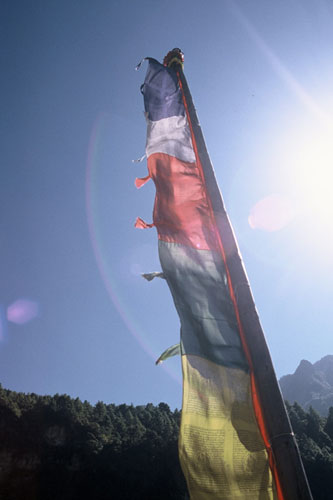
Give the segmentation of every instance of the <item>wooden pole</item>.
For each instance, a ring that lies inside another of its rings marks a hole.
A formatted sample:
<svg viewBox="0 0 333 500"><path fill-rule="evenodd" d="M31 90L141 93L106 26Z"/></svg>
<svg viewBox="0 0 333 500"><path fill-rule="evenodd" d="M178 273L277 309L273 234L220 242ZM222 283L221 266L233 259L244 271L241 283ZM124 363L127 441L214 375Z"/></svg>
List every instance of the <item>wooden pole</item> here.
<svg viewBox="0 0 333 500"><path fill-rule="evenodd" d="M312 500L312 496L296 442L275 373L270 355L251 291L249 283L233 230L225 209L222 197L216 180L214 170L206 146L204 138L188 85L182 69L182 58L172 51L165 57L165 63L172 67L177 71L185 99L203 173L208 195L211 201L217 227L222 241L233 289L235 293L240 321L244 332L253 370L266 429L275 460L279 479L283 492L284 500Z"/></svg>

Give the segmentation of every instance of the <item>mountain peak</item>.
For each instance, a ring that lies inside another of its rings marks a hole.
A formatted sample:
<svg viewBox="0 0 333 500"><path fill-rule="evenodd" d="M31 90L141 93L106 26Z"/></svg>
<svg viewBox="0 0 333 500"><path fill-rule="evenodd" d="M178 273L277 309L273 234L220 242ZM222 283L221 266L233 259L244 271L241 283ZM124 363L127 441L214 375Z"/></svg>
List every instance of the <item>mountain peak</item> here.
<svg viewBox="0 0 333 500"><path fill-rule="evenodd" d="M309 360L302 359L294 374L281 377L280 382L281 391L285 399L292 404L296 401L306 410L311 406L323 415L327 415L329 407L333 405L333 355L327 355L320 360L312 364Z"/></svg>
<svg viewBox="0 0 333 500"><path fill-rule="evenodd" d="M294 375L299 375L303 376L305 375L312 374L314 370L312 363L307 360L303 359L295 371Z"/></svg>

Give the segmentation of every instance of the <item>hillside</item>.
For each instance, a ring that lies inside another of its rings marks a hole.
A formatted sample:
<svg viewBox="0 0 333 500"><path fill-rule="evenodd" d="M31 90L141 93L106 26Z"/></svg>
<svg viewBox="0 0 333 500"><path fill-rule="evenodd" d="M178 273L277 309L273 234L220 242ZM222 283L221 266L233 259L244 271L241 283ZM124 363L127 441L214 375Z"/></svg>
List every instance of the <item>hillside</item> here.
<svg viewBox="0 0 333 500"><path fill-rule="evenodd" d="M155 406L149 403L141 406L105 404L100 401L94 406L65 395L46 396L18 393L4 389L0 386L0 500L176 500L188 500L187 488L179 465L177 445L180 417L179 410L172 411L165 402ZM307 413L296 403L288 409L313 494L314 500L328 500L333 490L333 407L327 418L322 418L312 409Z"/></svg>
<svg viewBox="0 0 333 500"><path fill-rule="evenodd" d="M178 410L172 411L164 402L156 406L150 404L141 406L105 404L99 401L95 406L66 395L42 396L12 392L0 387L0 500L112 500L186 499L186 485L179 465L177 448L180 414Z"/></svg>

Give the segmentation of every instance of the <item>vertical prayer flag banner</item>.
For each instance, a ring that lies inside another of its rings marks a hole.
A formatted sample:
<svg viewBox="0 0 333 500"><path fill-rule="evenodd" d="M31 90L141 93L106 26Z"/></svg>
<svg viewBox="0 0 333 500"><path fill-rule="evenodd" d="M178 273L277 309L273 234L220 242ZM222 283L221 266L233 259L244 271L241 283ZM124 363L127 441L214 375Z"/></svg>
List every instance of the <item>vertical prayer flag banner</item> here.
<svg viewBox="0 0 333 500"><path fill-rule="evenodd" d="M148 224L138 217L136 227L144 228L155 226L158 234L159 255L164 277L170 289L181 324L180 348L183 376L183 399L179 446L180 461L192 500L273 500L290 498L282 493L257 394L250 356L246 344L228 266L228 248L224 247L220 228L217 221L220 216L214 209L214 190L207 190L207 175L204 175L180 74L182 64L166 66L149 57L145 81L141 88L144 100L147 129L146 149L148 174L144 179L135 179L138 188L151 178L157 187L153 215L153 224ZM177 346L172 346L172 353L178 352Z"/></svg>

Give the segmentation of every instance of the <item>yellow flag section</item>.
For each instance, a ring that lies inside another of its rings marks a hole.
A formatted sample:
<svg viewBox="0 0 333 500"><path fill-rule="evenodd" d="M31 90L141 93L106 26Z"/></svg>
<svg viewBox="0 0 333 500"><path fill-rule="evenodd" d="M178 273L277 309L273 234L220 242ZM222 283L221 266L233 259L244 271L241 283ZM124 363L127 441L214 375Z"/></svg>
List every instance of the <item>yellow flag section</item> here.
<svg viewBox="0 0 333 500"><path fill-rule="evenodd" d="M183 400L179 447L179 453L181 464L192 500L251 500L255 499L272 500L277 498L274 484L264 443L259 432L253 409L249 374L242 369L221 366L198 356L182 355L183 381Z"/></svg>

